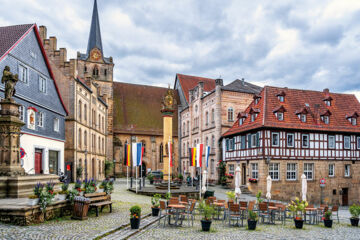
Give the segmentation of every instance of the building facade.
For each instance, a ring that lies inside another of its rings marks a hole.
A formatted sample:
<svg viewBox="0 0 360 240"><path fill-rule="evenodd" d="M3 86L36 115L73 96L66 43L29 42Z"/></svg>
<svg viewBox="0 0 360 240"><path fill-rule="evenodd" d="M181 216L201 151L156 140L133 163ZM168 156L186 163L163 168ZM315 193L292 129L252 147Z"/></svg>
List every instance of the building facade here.
<svg viewBox="0 0 360 240"><path fill-rule="evenodd" d="M114 154L116 162L115 167L116 175L126 175L128 169L124 165L124 147L125 143L142 142L145 148L143 162L143 173L145 174L150 171L163 170L164 158L167 155L166 148L163 143L163 119L161 111L163 98L168 89L159 87L116 82L114 83ZM179 165L178 154L177 108L173 118L173 142L174 162L173 173L175 177L179 173L178 169ZM176 91L172 90L177 101L179 101Z"/></svg>
<svg viewBox="0 0 360 240"><path fill-rule="evenodd" d="M322 203L348 205L358 201L360 180L359 174L360 168L360 129L358 123L360 104L354 95L333 93L326 89L322 92L270 87L265 87L244 112L238 113L236 123L223 135L224 155L228 171L233 174L237 166L241 166L242 184L247 184L254 194L259 190L266 194L266 178L269 174L272 179L272 195L274 199L288 200L301 196L301 176L303 172L307 178L308 184L307 198L309 202L318 204ZM321 188L319 182L323 177L326 181L325 187Z"/></svg>
<svg viewBox="0 0 360 240"><path fill-rule="evenodd" d="M64 171L65 116L67 115L67 110L63 102L55 80L55 76L45 52L36 24L28 24L26 25L20 25L4 27L0 27L0 34L2 41L0 49L0 60L1 78L5 67L9 65L11 73L18 74L19 80L15 88L16 92L14 99L20 105L19 110L20 114L19 118L26 124L21 128L20 146L23 152L22 161L22 165L28 174L59 174ZM0 84L0 97L4 98L4 84Z"/></svg>
<svg viewBox="0 0 360 240"><path fill-rule="evenodd" d="M189 166L189 147L195 147L199 142L211 147L208 170L210 180L217 180L218 176L218 163L221 158L221 150L217 144L222 134L228 130L232 125L234 121L236 112L244 111L251 102L255 94L259 93L262 88L241 80L236 80L224 87L222 79L213 79L177 74L175 81L175 88L179 93L180 98L179 115L179 131L181 134L180 148L181 164L181 171L187 175L194 175L196 171Z"/></svg>

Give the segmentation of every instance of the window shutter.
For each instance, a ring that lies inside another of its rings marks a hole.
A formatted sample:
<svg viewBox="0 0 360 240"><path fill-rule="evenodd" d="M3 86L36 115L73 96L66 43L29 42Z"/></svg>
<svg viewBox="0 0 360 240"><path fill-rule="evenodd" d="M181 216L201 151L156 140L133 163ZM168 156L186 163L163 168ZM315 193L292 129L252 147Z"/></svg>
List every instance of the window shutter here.
<svg viewBox="0 0 360 240"><path fill-rule="evenodd" d="M229 139L226 139L226 151L229 151Z"/></svg>
<svg viewBox="0 0 360 240"><path fill-rule="evenodd" d="M251 148L251 134L249 134L248 137L248 148Z"/></svg>
<svg viewBox="0 0 360 240"><path fill-rule="evenodd" d="M259 147L260 146L259 135L260 135L258 131L256 134L256 146Z"/></svg>

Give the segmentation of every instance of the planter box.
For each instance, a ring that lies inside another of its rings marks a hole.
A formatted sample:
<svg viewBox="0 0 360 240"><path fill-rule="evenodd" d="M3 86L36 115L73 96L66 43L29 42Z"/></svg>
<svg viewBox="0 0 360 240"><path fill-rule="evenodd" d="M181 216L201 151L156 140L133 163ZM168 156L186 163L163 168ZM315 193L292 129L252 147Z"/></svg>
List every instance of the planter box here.
<svg viewBox="0 0 360 240"><path fill-rule="evenodd" d="M158 216L159 214L160 209L158 208L152 208L152 216Z"/></svg>
<svg viewBox="0 0 360 240"><path fill-rule="evenodd" d="M303 224L304 220L298 220L294 219L295 227L298 229L302 229L303 228Z"/></svg>
<svg viewBox="0 0 360 240"><path fill-rule="evenodd" d="M39 198L31 199L29 197L28 202L28 203L31 207L32 206L38 205L39 201Z"/></svg>
<svg viewBox="0 0 360 240"><path fill-rule="evenodd" d="M61 200L66 200L67 196L67 194L58 194L57 197L58 200L63 201Z"/></svg>
<svg viewBox="0 0 360 240"><path fill-rule="evenodd" d="M359 223L359 218L350 218L350 221L352 226L356 226L357 227Z"/></svg>
<svg viewBox="0 0 360 240"><path fill-rule="evenodd" d="M248 230L255 230L256 229L257 221L255 220L248 220Z"/></svg>
<svg viewBox="0 0 360 240"><path fill-rule="evenodd" d="M96 191L99 192L104 192L104 191L103 187L102 189L100 188Z"/></svg>
<svg viewBox="0 0 360 240"><path fill-rule="evenodd" d="M130 221L131 225L131 229L139 229L140 223L140 218L131 218Z"/></svg>
<svg viewBox="0 0 360 240"><path fill-rule="evenodd" d="M201 220L202 230L203 231L210 231L210 229L212 221Z"/></svg>
<svg viewBox="0 0 360 240"><path fill-rule="evenodd" d="M332 226L333 220L324 220L324 226L328 228L332 228Z"/></svg>

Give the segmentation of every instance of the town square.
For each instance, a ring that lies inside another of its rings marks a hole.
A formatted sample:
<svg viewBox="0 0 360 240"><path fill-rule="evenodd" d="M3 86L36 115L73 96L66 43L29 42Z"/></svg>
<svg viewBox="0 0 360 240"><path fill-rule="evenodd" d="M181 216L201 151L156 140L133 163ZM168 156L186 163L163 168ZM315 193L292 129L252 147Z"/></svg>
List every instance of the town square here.
<svg viewBox="0 0 360 240"><path fill-rule="evenodd" d="M181 1L108 0L46 1L15 0L2 2L0 24L0 239L297 239L360 239L360 122L360 76L357 71L360 61L359 20L360 0L288 1L185 0Z"/></svg>

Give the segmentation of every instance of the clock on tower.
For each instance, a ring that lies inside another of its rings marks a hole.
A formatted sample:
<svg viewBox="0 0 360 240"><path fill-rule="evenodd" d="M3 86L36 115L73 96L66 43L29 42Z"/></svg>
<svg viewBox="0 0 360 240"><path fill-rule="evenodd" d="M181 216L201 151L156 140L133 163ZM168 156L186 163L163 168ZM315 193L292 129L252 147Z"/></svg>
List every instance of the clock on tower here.
<svg viewBox="0 0 360 240"><path fill-rule="evenodd" d="M91 50L90 55L90 59L94 61L99 61L101 58L101 53L99 49L95 48Z"/></svg>

